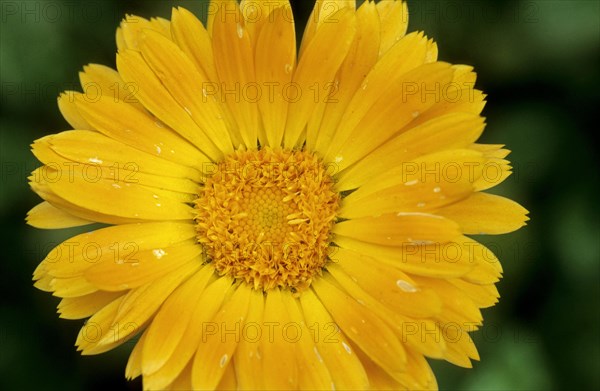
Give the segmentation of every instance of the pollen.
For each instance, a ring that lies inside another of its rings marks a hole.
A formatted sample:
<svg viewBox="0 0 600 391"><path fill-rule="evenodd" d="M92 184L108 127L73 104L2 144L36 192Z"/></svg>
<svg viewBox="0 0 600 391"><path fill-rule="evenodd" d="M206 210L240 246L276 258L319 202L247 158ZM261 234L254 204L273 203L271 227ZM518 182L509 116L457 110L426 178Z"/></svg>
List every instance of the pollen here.
<svg viewBox="0 0 600 391"><path fill-rule="evenodd" d="M195 203L197 231L197 239L204 247L208 260L213 263L220 275L227 275L251 285L256 289L268 290L275 287L288 288L297 292L311 285L313 277L320 275L328 259L331 231L340 201L340 195L333 190L333 181L326 167L318 157L306 151L273 150L268 147L259 150L236 151L215 167L208 177Z"/></svg>

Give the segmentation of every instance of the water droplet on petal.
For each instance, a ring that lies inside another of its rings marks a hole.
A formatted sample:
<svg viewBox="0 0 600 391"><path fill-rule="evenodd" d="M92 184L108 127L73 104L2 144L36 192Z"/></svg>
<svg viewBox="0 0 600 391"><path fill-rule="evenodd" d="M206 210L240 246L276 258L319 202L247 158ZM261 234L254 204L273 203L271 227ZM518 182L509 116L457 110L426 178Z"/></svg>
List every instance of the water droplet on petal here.
<svg viewBox="0 0 600 391"><path fill-rule="evenodd" d="M415 111L412 113L412 117L415 118L419 116L420 114L420 112L419 111Z"/></svg>
<svg viewBox="0 0 600 391"><path fill-rule="evenodd" d="M403 184L406 186L410 186L414 185L418 183L418 180L415 179L415 180L408 181Z"/></svg>
<svg viewBox="0 0 600 391"><path fill-rule="evenodd" d="M93 157L88 159L89 161L90 162L96 164L102 164L103 162L102 160L97 157Z"/></svg>
<svg viewBox="0 0 600 391"><path fill-rule="evenodd" d="M404 280L398 280L397 279L396 284L401 290L405 292L412 293L417 292L418 289L408 282Z"/></svg>
<svg viewBox="0 0 600 391"><path fill-rule="evenodd" d="M352 352L351 347L344 342L342 342L342 344L344 348L348 354L352 354Z"/></svg>
<svg viewBox="0 0 600 391"><path fill-rule="evenodd" d="M187 113L191 116L192 114L189 108L185 107L184 108L184 109L186 112Z"/></svg>
<svg viewBox="0 0 600 391"><path fill-rule="evenodd" d="M290 74L292 71L292 65L290 64L285 64L284 70L286 74Z"/></svg>
<svg viewBox="0 0 600 391"><path fill-rule="evenodd" d="M316 346L315 347L314 345L313 350L319 362L323 362L323 360Z"/></svg>
<svg viewBox="0 0 600 391"><path fill-rule="evenodd" d="M119 184L115 183L114 184L113 182L112 187L116 189L121 189L121 186Z"/></svg>
<svg viewBox="0 0 600 391"><path fill-rule="evenodd" d="M439 187L435 187L433 190L434 193L439 193L441 192L441 188Z"/></svg>
<svg viewBox="0 0 600 391"><path fill-rule="evenodd" d="M152 251L153 255L158 259L161 259L166 253L164 249L155 249L153 250Z"/></svg>
<svg viewBox="0 0 600 391"><path fill-rule="evenodd" d="M227 362L228 358L228 355L226 354L224 354L221 358L219 363L221 368L223 368Z"/></svg>
<svg viewBox="0 0 600 391"><path fill-rule="evenodd" d="M240 39L243 38L244 30L244 29L239 22L237 25L237 34Z"/></svg>

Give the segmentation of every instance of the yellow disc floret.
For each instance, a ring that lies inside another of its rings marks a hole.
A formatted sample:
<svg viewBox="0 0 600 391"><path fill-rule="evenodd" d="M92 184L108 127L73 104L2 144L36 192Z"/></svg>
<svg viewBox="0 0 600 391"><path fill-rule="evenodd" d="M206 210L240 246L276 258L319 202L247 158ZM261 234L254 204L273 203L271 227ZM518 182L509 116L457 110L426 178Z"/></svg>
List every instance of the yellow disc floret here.
<svg viewBox="0 0 600 391"><path fill-rule="evenodd" d="M236 152L217 165L206 181L205 185L196 202L198 240L205 248L207 256L221 275L228 275L264 290L279 286L298 291L309 286L315 274L319 275L327 260L331 229L340 200L339 194L333 190L333 181L322 162L313 154L303 151L284 151L265 148L260 150Z"/></svg>

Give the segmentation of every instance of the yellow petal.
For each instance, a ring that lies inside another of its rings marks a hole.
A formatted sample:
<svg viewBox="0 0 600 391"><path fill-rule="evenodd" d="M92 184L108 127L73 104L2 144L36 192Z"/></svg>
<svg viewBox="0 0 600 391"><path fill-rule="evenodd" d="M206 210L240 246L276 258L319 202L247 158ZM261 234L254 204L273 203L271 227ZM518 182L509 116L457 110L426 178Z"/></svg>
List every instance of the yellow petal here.
<svg viewBox="0 0 600 391"><path fill-rule="evenodd" d="M262 373L262 362L263 357L260 351L260 339L262 335L263 316L265 299L262 292L252 289L245 323L249 326L244 328L244 332L245 338L240 339L238 347L234 353L233 364L235 368L236 378L240 390L259 390L264 389L264 382L263 377L256 375Z"/></svg>
<svg viewBox="0 0 600 391"><path fill-rule="evenodd" d="M418 116L413 122L414 126L445 114L453 112L464 112L479 115L485 105L485 95L480 91L474 88L475 82L475 75L472 71L472 67L461 65L453 65L454 75L451 85L445 92L442 99L438 100L433 107Z"/></svg>
<svg viewBox="0 0 600 391"><path fill-rule="evenodd" d="M128 104L145 114L145 109L135 97L136 86L130 83L125 83L116 70L106 66L98 64L88 64L79 75L81 86L82 84L84 100L88 102L96 102L103 97L108 98L114 102L122 102ZM77 127L75 129L82 129Z"/></svg>
<svg viewBox="0 0 600 391"><path fill-rule="evenodd" d="M309 44L315 39L316 31L326 23L332 23L334 24L339 22L339 16L342 9L347 8L347 11L354 12L356 4L355 0L317 0L314 5L313 9L305 27L300 49L300 55L302 56Z"/></svg>
<svg viewBox="0 0 600 391"><path fill-rule="evenodd" d="M461 278L462 279L452 279L448 281L461 290L480 308L487 308L493 306L498 302L499 294L497 289L494 284L489 284L483 285L471 283Z"/></svg>
<svg viewBox="0 0 600 391"><path fill-rule="evenodd" d="M377 10L381 23L381 36L380 55L384 55L389 49L405 35L408 25L408 11L406 2L399 0L395 0L391 1L382 1L377 3Z"/></svg>
<svg viewBox="0 0 600 391"><path fill-rule="evenodd" d="M55 296L63 298L71 297L72 298L92 294L99 289L79 275L75 277L65 278L53 278L50 282L50 287L53 294Z"/></svg>
<svg viewBox="0 0 600 391"><path fill-rule="evenodd" d="M126 296L122 296L114 300L93 315L84 325L80 330L76 342L77 350L82 352L82 354L93 354L93 349L97 344L98 341L107 335L111 336L113 331L111 329L112 322L116 315L119 307Z"/></svg>
<svg viewBox="0 0 600 391"><path fill-rule="evenodd" d="M356 14L357 27L353 42L336 76L336 81L333 85L326 99L320 99L319 104L323 106L324 113L315 113L308 124L307 133L307 148L317 151L324 154L327 150L346 108L352 99L356 91L377 60L379 47L380 29L379 20L374 2L364 2L359 8Z"/></svg>
<svg viewBox="0 0 600 391"><path fill-rule="evenodd" d="M148 114L133 110L131 106L122 102L116 102L106 97L102 97L93 102L83 99L77 99L77 106L82 116L100 132L113 139L150 154L190 167L202 167L209 164L210 160L196 148L164 124Z"/></svg>
<svg viewBox="0 0 600 391"><path fill-rule="evenodd" d="M331 278L326 273L322 278L316 279L313 283L312 287L343 332L361 348L375 362L391 374L403 372L406 359L404 349L395 334L384 322L367 308L331 283Z"/></svg>
<svg viewBox="0 0 600 391"><path fill-rule="evenodd" d="M150 188L147 188L136 183L128 183L116 182L109 180L99 179L85 175L90 172L102 172L100 171L86 171L82 174L75 172L62 171L54 172L48 170L56 180L52 182L30 182L31 187L45 199L52 203L56 200L47 197L48 191L65 201L92 213L88 217L73 213L77 216L101 222L113 223L102 217L107 216L114 216L123 218L153 220L187 220L193 217L193 211L191 207L171 197L162 197ZM96 182L91 182L91 177Z"/></svg>
<svg viewBox="0 0 600 391"><path fill-rule="evenodd" d="M398 165L371 177L367 183L343 199L341 207L338 213L341 217L350 218L362 216L375 216L379 214L393 212L426 212L465 198L473 193L473 184L482 174L486 160L482 153L468 149L458 150L453 149L434 153L408 161L403 161Z"/></svg>
<svg viewBox="0 0 600 391"><path fill-rule="evenodd" d="M341 247L333 256L334 265L341 269L359 286L370 295L386 306L401 314L417 318L429 317L441 311L441 302L434 291L419 287L410 276L400 270L380 262L367 255L362 255Z"/></svg>
<svg viewBox="0 0 600 391"><path fill-rule="evenodd" d="M355 278L345 273L341 268L334 264L328 266L328 271L342 288L359 303L369 308L393 330L403 344L422 353L431 357L442 358L445 347L441 338L432 337L423 332L419 332L423 327L427 327L428 333L440 331L432 320L420 319L419 322L400 314L411 310L400 309L398 313L391 309L389 305L381 299L377 300L371 294L360 287L354 280ZM424 295L418 297L414 297L416 303L412 307L429 305L428 299L420 300ZM429 295L436 298L434 291L428 291ZM441 303L438 299L438 312L441 307Z"/></svg>
<svg viewBox="0 0 600 391"><path fill-rule="evenodd" d="M224 99L235 119L243 141L248 148L256 148L259 125L259 115L256 97L260 96L261 86L256 85L254 59L251 42L245 27L242 16L235 1L235 10L230 9L234 6L225 3L219 8L215 17L216 21L213 25L213 49L216 67L220 83L219 88Z"/></svg>
<svg viewBox="0 0 600 391"><path fill-rule="evenodd" d="M186 110L173 98L163 84L161 80L152 70L139 53L131 50L127 50L117 53L117 68L124 81L133 83L139 87L135 94L137 99L151 112L163 122L173 129L213 160L222 157L222 152L211 141L197 125Z"/></svg>
<svg viewBox="0 0 600 391"><path fill-rule="evenodd" d="M298 66L294 75L292 85L297 88L299 95L291 96L292 92L288 96L290 103L284 138L284 147L293 148L299 143L302 133L318 101L328 98L322 94L328 91L328 83L334 83L335 76L353 41L356 28L356 19L353 11L343 8L332 15L332 23L323 23L299 58ZM330 41L335 37L336 45L332 46Z"/></svg>
<svg viewBox="0 0 600 391"><path fill-rule="evenodd" d="M162 276L190 262L201 263L202 259L200 255L202 248L194 239L168 247L158 247L148 250L141 251L137 250L127 257L116 257L112 259L106 259L93 265L84 271L85 279L100 289L111 291L118 291L124 288L132 289L159 279Z"/></svg>
<svg viewBox="0 0 600 391"><path fill-rule="evenodd" d="M266 296L263 321L262 325L269 327L274 327L272 333L269 328L268 338L261 337L261 351L263 356L262 375L264 382L265 390L294 390L298 388L299 377L295 343L291 342L292 340L287 339L283 331L283 327L293 321L289 316L282 296L285 294L278 287L270 290Z"/></svg>
<svg viewBox="0 0 600 391"><path fill-rule="evenodd" d="M458 223L464 234L501 234L511 232L520 228L526 224L528 211L517 203L501 196L477 192L466 199L439 209L436 213L454 221Z"/></svg>
<svg viewBox="0 0 600 391"><path fill-rule="evenodd" d="M334 143L328 148L335 150L348 139L351 133L370 110L374 110L375 103L391 86L398 83L406 73L426 63L429 43L422 33L411 33L402 39L368 71L360 86L355 92L343 115L335 132ZM393 100L398 100L398 96L394 96Z"/></svg>
<svg viewBox="0 0 600 391"><path fill-rule="evenodd" d="M314 336L311 331L307 326L312 326L314 331L315 325L307 325L305 318L299 306L300 302L288 292L283 294L284 305L288 311L291 321L282 330L288 339L296 343L297 360L299 377L298 389L307 390L323 390L333 388L334 383L330 374L328 368L318 350Z"/></svg>
<svg viewBox="0 0 600 391"><path fill-rule="evenodd" d="M218 386L221 380L225 376L227 368L234 366L231 362L240 338L244 338L243 330L245 323L245 319L251 294L250 286L242 283L231 295L229 299L223 303L222 307L207 325L213 326L214 332L204 334L202 342L198 347L193 363L192 372L192 383L194 389L213 389Z"/></svg>
<svg viewBox="0 0 600 391"><path fill-rule="evenodd" d="M114 300L123 295L123 292L114 292L98 291L90 294L78 297L63 298L57 307L61 318L68 319L81 319L89 317L100 310Z"/></svg>
<svg viewBox="0 0 600 391"><path fill-rule="evenodd" d="M431 108L439 99L443 99L443 95L452 82L453 71L448 64L438 62L421 66L407 73L396 82L391 82L388 87L378 98L357 124L354 130L350 131L348 137L345 142L336 143L336 148L330 149L325 157L326 161L335 162L340 170L351 165L392 137L417 116Z"/></svg>
<svg viewBox="0 0 600 391"><path fill-rule="evenodd" d="M194 64L207 76L210 81L216 82L218 79L215 65L211 39L207 31L200 20L193 14L184 8L183 7L173 8L171 18L171 30L173 39L187 56L189 58L194 60Z"/></svg>
<svg viewBox="0 0 600 391"><path fill-rule="evenodd" d="M229 154L234 150L228 129L229 125L224 120L224 116L221 108L214 97L205 96L203 92L210 83L206 76L201 74L192 62L176 44L157 33L148 31L143 35L141 49L144 59L161 81L171 95L201 130L203 135L219 148L223 154Z"/></svg>
<svg viewBox="0 0 600 391"><path fill-rule="evenodd" d="M75 98L76 92L72 91L64 91L58 98L58 103L59 109L61 113L67 122L75 129L94 130L94 127L87 122L83 117L79 111L75 103Z"/></svg>
<svg viewBox="0 0 600 391"><path fill-rule="evenodd" d="M129 381L141 375L141 358L142 350L146 339L147 331L148 330L144 331L130 354L126 367L125 372L125 376Z"/></svg>
<svg viewBox="0 0 600 391"><path fill-rule="evenodd" d="M125 182L137 183L136 176L137 172L152 174L157 176L187 178L197 180L201 178L196 170L172 162L166 159L135 149L96 132L74 130L59 133L45 138L56 153L74 162L110 167L117 171L120 169L134 172L130 178L123 178ZM88 176L91 177L94 173L93 166ZM121 178L117 174L115 178ZM85 169L83 175L87 174Z"/></svg>
<svg viewBox="0 0 600 391"><path fill-rule="evenodd" d="M301 293L300 300L305 319L311 330L319 355L326 364L336 389L344 390L357 389L367 389L369 384L367 376L361 362L351 348L351 344L346 338L323 305L311 289Z"/></svg>
<svg viewBox="0 0 600 391"><path fill-rule="evenodd" d="M82 226L92 224L93 221L82 219L70 214L63 210L56 207L45 201L32 208L28 213L26 219L28 224L37 228L49 229L66 228Z"/></svg>
<svg viewBox="0 0 600 391"><path fill-rule="evenodd" d="M148 329L146 339L141 355L141 362L143 373L147 375L154 373L164 366L166 362L172 358L173 353L180 342L195 310L201 295L214 273L214 268L206 266L193 274L190 278L174 291L161 307ZM172 321L177 318L177 323Z"/></svg>
<svg viewBox="0 0 600 391"><path fill-rule="evenodd" d="M376 217L369 217L347 220L336 224L333 229L333 233L372 243L390 246L398 246L414 244L422 244L445 243L457 237L460 233L458 225L450 220L441 218L437 215L421 213L398 213L396 214L387 214Z"/></svg>
<svg viewBox="0 0 600 391"><path fill-rule="evenodd" d="M170 21L160 18L153 18L150 20L134 15L126 15L126 16L121 23L120 27L122 39L121 44L125 44L124 46L118 45L119 52L127 49L138 50L140 42L140 36L144 30L149 30L158 32L167 38L171 38L170 27ZM117 42L119 45L119 38Z"/></svg>
<svg viewBox="0 0 600 391"><path fill-rule="evenodd" d="M355 164L337 175L336 190L341 191L356 188L367 182L370 178L403 161L406 162L423 155L445 149L458 149L465 148L475 141L482 133L484 126L484 119L476 115L465 113L450 113L409 129L380 146Z"/></svg>
<svg viewBox="0 0 600 391"><path fill-rule="evenodd" d="M184 369L188 364L197 350L200 343L208 330L209 325L213 318L216 312L220 309L223 302L232 286L232 280L227 277L219 277L203 291L196 305L193 310L188 326L184 328L184 331L176 347L171 356L160 369L155 372L147 375L144 371L144 387L151 389L163 389L175 379ZM152 351L145 349L144 356L144 362ZM162 333L164 336L164 328Z"/></svg>
<svg viewBox="0 0 600 391"><path fill-rule="evenodd" d="M255 50L255 57L256 81L262 90L263 95L258 102L267 141L260 144L281 147L288 109L288 100L284 95L284 87L291 82L296 64L296 47L294 21L289 19L291 14L291 8L288 3L283 6L275 9L268 15L263 16L268 22L263 21Z"/></svg>
<svg viewBox="0 0 600 391"><path fill-rule="evenodd" d="M50 275L57 278L68 278L81 276L84 271L96 264L107 261L114 262L118 259L127 260L134 257L138 252L156 248L168 247L194 237L196 233L194 225L186 223L164 222L162 223L153 223L121 225L103 228L75 236L63 242L52 250L41 263L39 268ZM33 278L40 278L40 272L36 271Z"/></svg>
<svg viewBox="0 0 600 391"><path fill-rule="evenodd" d="M183 281L201 267L200 262L186 264L156 280L149 283L138 288L133 289L125 295L111 324L111 329L115 332L111 335L107 334L96 343L100 346L115 343L123 339L128 338L138 333L146 324L168 297Z"/></svg>
<svg viewBox="0 0 600 391"><path fill-rule="evenodd" d="M377 260L407 273L418 275L442 278L460 277L472 270L475 266L468 252L464 251L459 243L451 242L443 244L421 245L398 247L392 247L376 245L341 236L334 238L335 244L363 255L367 255Z"/></svg>

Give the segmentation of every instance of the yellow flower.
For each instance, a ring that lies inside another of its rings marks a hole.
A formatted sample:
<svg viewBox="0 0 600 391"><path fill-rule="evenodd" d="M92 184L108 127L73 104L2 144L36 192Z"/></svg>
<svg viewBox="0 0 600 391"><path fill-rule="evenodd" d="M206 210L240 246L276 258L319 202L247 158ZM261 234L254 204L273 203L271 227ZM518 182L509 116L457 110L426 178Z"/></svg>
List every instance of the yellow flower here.
<svg viewBox="0 0 600 391"><path fill-rule="evenodd" d="M28 212L29 225L53 229L100 223L110 225L71 238L51 251L34 273L35 286L62 298L58 308L63 319L87 319L76 341L81 354L100 354L139 336L126 367L127 378L142 376L145 389L426 389L438 387L426 358L443 359L466 368L479 356L468 334L482 324L480 309L494 305L502 266L490 251L465 234L501 234L520 228L527 219L525 209L508 199L482 192L502 182L511 172L503 146L476 144L483 129L484 94L474 88L475 76L471 67L437 61L437 45L421 33L406 34L407 8L401 1L364 2L357 10L353 1L318 1L309 20L297 55L293 17L288 1L212 1L206 26L184 8L173 9L171 21L127 16L117 31L117 70L91 63L80 74L83 93L69 91L59 97L59 108L73 129L45 137L32 144L33 153L43 164L30 178L32 189L45 200Z"/></svg>

